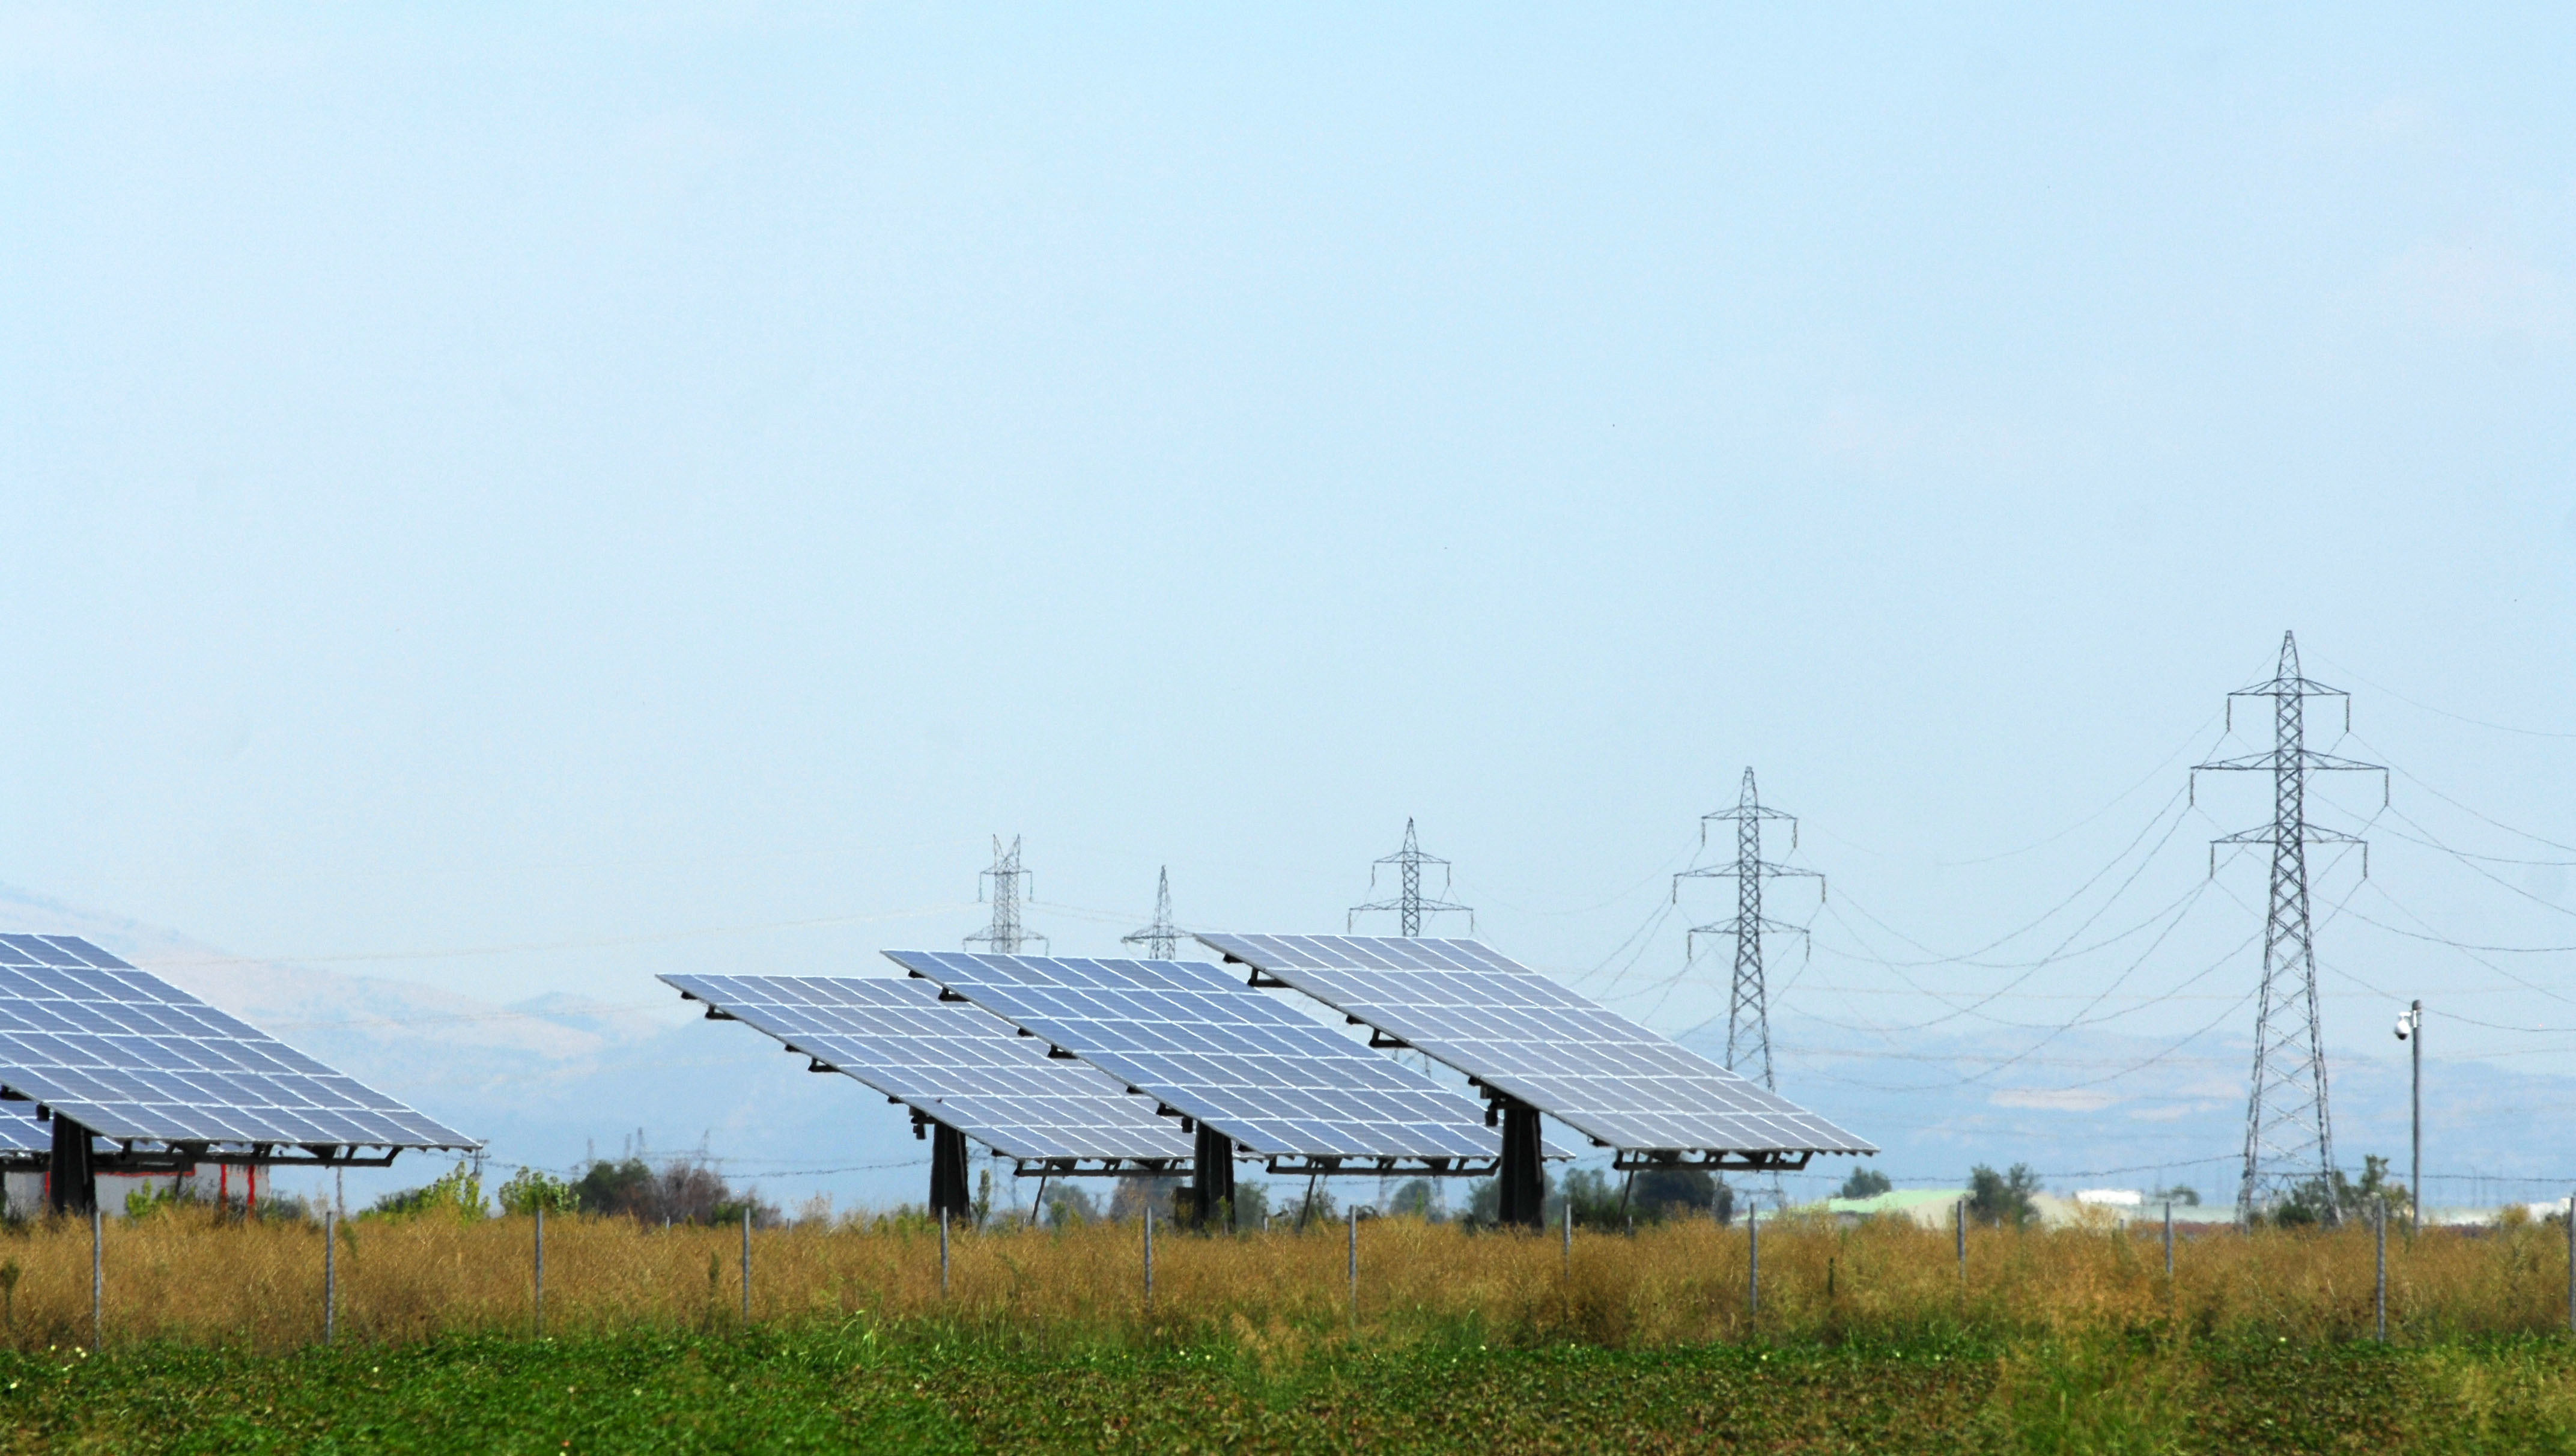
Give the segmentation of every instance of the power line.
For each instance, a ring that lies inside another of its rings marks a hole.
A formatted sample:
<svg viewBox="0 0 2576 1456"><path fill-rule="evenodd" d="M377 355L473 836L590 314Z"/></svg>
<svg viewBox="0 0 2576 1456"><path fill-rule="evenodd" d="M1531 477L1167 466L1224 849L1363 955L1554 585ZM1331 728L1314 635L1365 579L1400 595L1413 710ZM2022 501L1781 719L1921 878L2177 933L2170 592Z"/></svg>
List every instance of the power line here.
<svg viewBox="0 0 2576 1456"><path fill-rule="evenodd" d="M2474 962L2549 999L2570 1003L2571 998L2524 978L2494 962L2487 960L2473 948L2454 940L2441 941ZM2371 882L2371 888L2394 908L2430 931L2434 928L2419 915L2397 900L2383 887Z"/></svg>
<svg viewBox="0 0 2576 1456"><path fill-rule="evenodd" d="M2488 863L2533 867L2576 868L2576 860L2535 859L2484 854L2458 849L2428 837L2420 837L2390 829L2382 831L2398 839L2441 851L2458 858Z"/></svg>
<svg viewBox="0 0 2576 1456"><path fill-rule="evenodd" d="M2184 819L2178 815L2164 835L2104 902L2083 920L2041 959L2000 988L1975 996L1967 1006L1955 1006L1949 1013L1907 1029L1924 1030L1946 1024L1963 1016L1975 1014L2000 996L2018 988L2045 967L2056 962L2071 944L2103 916L2134 884L2179 829ZM2098 874L2094 878L2097 883L2102 876ZM2124 859L2128 850L2121 852Z"/></svg>
<svg viewBox="0 0 2576 1456"><path fill-rule="evenodd" d="M2565 852L2576 853L2576 846L2560 842L2502 822L2449 795L2399 766L2392 771L2433 796L2494 827L2515 835ZM2353 740L2375 753L2380 752L2369 741L2354 733Z"/></svg>
<svg viewBox="0 0 2576 1456"><path fill-rule="evenodd" d="M2060 901L2029 922L1970 951L1948 956L1918 941L1880 919L1856 901L1851 904L1856 911L1889 933L1933 958L1904 964L1922 967L1976 963L1975 959L2029 933L2074 905L2106 877L2113 873L2178 805L2186 807L2187 789L2178 790L2113 858ZM2148 853L2150 861L2182 822L2180 815Z"/></svg>
<svg viewBox="0 0 2576 1456"><path fill-rule="evenodd" d="M2329 661L2329 666L2400 702L2438 716L2508 734L2556 740L2576 740L2576 733L2525 729L2468 716L2421 702L2364 676L2340 664Z"/></svg>
<svg viewBox="0 0 2576 1456"><path fill-rule="evenodd" d="M2213 722L2218 721L2222 715L2214 713L2196 726L2180 746L2098 810L2055 834L2015 849L1975 859L1933 862L1937 868L1962 868L1991 863L2046 847L2094 823L2191 752L2192 746Z"/></svg>
<svg viewBox="0 0 2576 1456"><path fill-rule="evenodd" d="M2392 810L2393 815L2423 834L2432 846L2458 859L2464 867L2517 895L2556 913L2576 917L2576 913L2545 898L2508 882L2439 840L2431 831L2402 813Z"/></svg>

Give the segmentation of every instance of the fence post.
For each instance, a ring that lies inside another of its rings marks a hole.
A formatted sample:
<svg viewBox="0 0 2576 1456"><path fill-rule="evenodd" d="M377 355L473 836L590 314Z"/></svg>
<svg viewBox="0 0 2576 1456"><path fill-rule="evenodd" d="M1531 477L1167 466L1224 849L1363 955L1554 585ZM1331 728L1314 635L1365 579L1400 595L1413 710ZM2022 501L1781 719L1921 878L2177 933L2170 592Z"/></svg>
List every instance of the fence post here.
<svg viewBox="0 0 2576 1456"><path fill-rule="evenodd" d="M1347 1274L1349 1289L1351 1327L1357 1329L1359 1309L1359 1289L1357 1277L1357 1206L1353 1205L1348 1211Z"/></svg>
<svg viewBox="0 0 2576 1456"><path fill-rule="evenodd" d="M939 1213L940 1291L943 1300L948 1296L950 1281L950 1211L943 1206Z"/></svg>
<svg viewBox="0 0 2576 1456"><path fill-rule="evenodd" d="M2168 1198L2164 1205L2163 1236L2165 1274L2169 1284L2173 1278L2174 1260L2174 1234L2171 1202Z"/></svg>
<svg viewBox="0 0 2576 1456"><path fill-rule="evenodd" d="M1153 1245L1153 1211L1149 1202L1144 1208L1143 1242L1144 1299L1147 1311L1151 1311L1154 1288Z"/></svg>
<svg viewBox="0 0 2576 1456"><path fill-rule="evenodd" d="M2567 1237L2569 1256L2568 1289L2568 1318L2571 1332L2576 1332L2576 1195L2570 1195L2567 1225Z"/></svg>
<svg viewBox="0 0 2576 1456"><path fill-rule="evenodd" d="M536 1338L542 1339L544 1330L544 1207L541 1201L534 1208L534 1326Z"/></svg>
<svg viewBox="0 0 2576 1456"><path fill-rule="evenodd" d="M1748 1315L1758 1315L1759 1297L1759 1210L1757 1205L1748 1209Z"/></svg>
<svg viewBox="0 0 2576 1456"><path fill-rule="evenodd" d="M752 1316L751 1254L752 1208L748 1200L743 1210L741 1234L741 1288L742 1318L745 1325L750 1323Z"/></svg>
<svg viewBox="0 0 2576 1456"><path fill-rule="evenodd" d="M1564 1201L1562 1212L1562 1229L1563 1261L1570 1274L1570 1265L1572 1222L1572 1201L1570 1191Z"/></svg>
<svg viewBox="0 0 2576 1456"><path fill-rule="evenodd" d="M92 1216L93 1254L93 1350L102 1353L104 1348L103 1299L103 1215L93 1199Z"/></svg>
<svg viewBox="0 0 2576 1456"><path fill-rule="evenodd" d="M1956 1227L1956 1243L1958 1275L1963 1287L1967 1278L1967 1243L1965 1235L1965 1200L1961 1199L1954 1204L1954 1219Z"/></svg>
<svg viewBox="0 0 2576 1456"><path fill-rule="evenodd" d="M337 1209L326 1208L324 1224L325 1239L324 1342L327 1346L335 1342L336 1312L336 1237Z"/></svg>
<svg viewBox="0 0 2576 1456"><path fill-rule="evenodd" d="M2377 1340L2384 1344L2387 1339L2386 1304L2386 1204L2382 1201L2377 1203L2373 1220L2375 1252L2374 1314Z"/></svg>

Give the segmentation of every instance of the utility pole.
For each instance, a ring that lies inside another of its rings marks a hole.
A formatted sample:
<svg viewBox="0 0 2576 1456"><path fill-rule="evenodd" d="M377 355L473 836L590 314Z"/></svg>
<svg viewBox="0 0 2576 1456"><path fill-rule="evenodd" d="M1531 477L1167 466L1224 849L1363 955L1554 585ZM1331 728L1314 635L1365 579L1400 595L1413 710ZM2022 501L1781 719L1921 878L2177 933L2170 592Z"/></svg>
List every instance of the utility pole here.
<svg viewBox="0 0 2576 1456"><path fill-rule="evenodd" d="M1166 961L1175 959L1179 937L1182 933L1172 920L1167 865L1160 870L1153 922L1123 937L1120 943L1145 946L1147 959Z"/></svg>
<svg viewBox="0 0 2576 1456"><path fill-rule="evenodd" d="M2331 1137L2327 1070L2321 1038L2307 848L2315 843L2362 844L2367 877L2367 848L2361 839L2310 823L2304 808L2308 775L2336 771L2380 772L2387 792L2385 767L2309 750L2304 742L2304 702L2311 697L2342 697L2346 731L2350 716L2349 695L2302 676L2293 634L2285 632L2274 677L2227 695L2229 728L2236 698L2267 697L2274 701L2274 746L2263 752L2194 766L2192 785L2201 771L2260 771L2273 776L2274 814L2269 824L2211 841L2211 875L2220 846L2265 845L2272 850L2265 945L2238 1205L2238 1218L2247 1224L2300 1183L2315 1180L2329 1225L2341 1221Z"/></svg>
<svg viewBox="0 0 2576 1456"><path fill-rule="evenodd" d="M1766 821L1787 821L1796 848L1796 817L1759 803L1753 768L1744 769L1737 806L1702 816L1701 846L1706 847L1711 823L1733 822L1738 853L1732 863L1691 870L1674 876L1673 895L1676 902L1684 879L1733 877L1738 883L1738 908L1734 919L1691 928L1686 943L1686 957L1694 958L1699 934L1732 935L1735 951L1725 1066L1771 1089L1775 1086L1768 1026L1762 947L1763 934L1805 934L1801 927L1767 919L1763 911L1763 881L1788 877L1816 878L1821 899L1826 890L1822 873L1768 862L1762 858L1761 825Z"/></svg>
<svg viewBox="0 0 2576 1456"><path fill-rule="evenodd" d="M1021 913L1031 872L1021 866L1021 840L1016 835L1006 852L997 835L993 837L994 864L980 876L990 887L980 898L989 898L993 916L987 928L964 938L965 949L982 948L994 954L1019 955L1026 943L1033 941L1045 947L1049 938L1023 927Z"/></svg>
<svg viewBox="0 0 2576 1456"><path fill-rule="evenodd" d="M2410 1042L2411 1070L2410 1093L2410 1138L2411 1144L2408 1233L2410 1239L2420 1230L2421 1180L2421 1093L2423 1002L2418 998L2397 1020L2396 1037Z"/></svg>
<svg viewBox="0 0 2576 1456"><path fill-rule="evenodd" d="M1448 893L1450 861L1420 851L1413 819L1408 819L1401 850L1372 863L1371 888L1377 885L1377 867L1393 865L1398 870L1399 890L1397 898L1354 906L1346 916L1346 930L1352 927L1359 913L1393 912L1399 916L1400 935L1409 939L1421 936L1424 915L1451 912L1468 914L1470 935L1474 933L1473 909L1463 905L1424 898L1422 891L1422 870L1429 865L1443 869L1443 893Z"/></svg>

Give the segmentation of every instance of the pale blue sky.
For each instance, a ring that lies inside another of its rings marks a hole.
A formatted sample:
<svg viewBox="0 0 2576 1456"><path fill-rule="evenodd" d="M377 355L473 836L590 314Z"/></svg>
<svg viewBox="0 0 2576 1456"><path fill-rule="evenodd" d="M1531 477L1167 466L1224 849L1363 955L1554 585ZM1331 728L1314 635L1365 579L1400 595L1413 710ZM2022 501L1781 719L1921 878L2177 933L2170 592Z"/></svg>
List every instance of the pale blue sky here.
<svg viewBox="0 0 2576 1456"><path fill-rule="evenodd" d="M2495 732L2409 706L2576 734L2566 670L2576 546L2576 23L2565 10L2144 8L1111 9L510 7L131 9L0 7L0 531L0 881L256 954L426 981L505 1002L545 991L652 1005L652 970L879 971L878 945L955 943L992 833L1023 833L1056 949L1099 953L1142 917L1166 862L1184 921L1234 929L1333 929L1412 814L1498 945L1569 977L1601 972L1751 762L1842 896L1943 951L1971 949L2067 896L2174 793L2218 706L2297 627L2314 674L2353 689L2364 747L2504 821L2576 843L2575 741ZM2481 943L2576 942L2544 870L2504 868L2519 896L2383 839L2372 878L2453 936ZM2334 951L2373 987L2454 986L2496 1023L2557 1026L2570 1006L2415 941L2351 939ZM1805 1011L1909 1026L1940 1005L1888 971L1823 952L1838 992L1784 996L1782 1040ZM2152 910L2206 870L2197 842L2262 817L2256 785L2216 785L2137 895ZM2506 857L2550 854L2456 814L2399 778L2394 802L2458 846ZM2335 1036L2386 1056L2384 997L2331 984ZM1690 982L1630 1008L1680 1031L1723 1003ZM2131 1030L2171 1041L2220 1006L2144 1006ZM2480 1032L2522 1072L2571 1070L2528 1038ZM1678 920L1656 928L1637 976L1679 970ZM2177 949L2124 988L2177 987L2198 965ZM2139 783L2110 813L2040 851L1962 867L2062 831ZM2090 995L2118 970L2072 965L2041 983ZM2514 973L2576 993L2563 958L2522 958ZM2211 896L2212 955L2247 928ZM1935 996L1988 981L1935 967Z"/></svg>

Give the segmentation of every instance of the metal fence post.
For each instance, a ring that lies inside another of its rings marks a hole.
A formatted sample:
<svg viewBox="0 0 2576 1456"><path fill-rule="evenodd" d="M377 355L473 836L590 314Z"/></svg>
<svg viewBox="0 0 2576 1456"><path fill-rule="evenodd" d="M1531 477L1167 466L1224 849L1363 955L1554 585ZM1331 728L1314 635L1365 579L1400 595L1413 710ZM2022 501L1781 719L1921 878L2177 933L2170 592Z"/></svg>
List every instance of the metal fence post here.
<svg viewBox="0 0 2576 1456"><path fill-rule="evenodd" d="M93 1200L92 1215L93 1253L93 1350L104 1353L103 1298L103 1214Z"/></svg>
<svg viewBox="0 0 2576 1456"><path fill-rule="evenodd" d="M1357 1208L1354 1204L1348 1211L1347 1280L1348 1280L1351 1324L1355 1330L1358 1324L1359 1304L1359 1289L1357 1275Z"/></svg>
<svg viewBox="0 0 2576 1456"><path fill-rule="evenodd" d="M2374 1314L2377 1340L2383 1344L2387 1339L2386 1298L2387 1275L2386 1266L2386 1203L2382 1201L2377 1203L2373 1220L2375 1252Z"/></svg>
<svg viewBox="0 0 2576 1456"><path fill-rule="evenodd" d="M1570 1191L1564 1202L1562 1212L1562 1230L1563 1260L1570 1273L1570 1265L1573 1204Z"/></svg>
<svg viewBox="0 0 2576 1456"><path fill-rule="evenodd" d="M1759 1210L1757 1205L1748 1210L1748 1315L1758 1315L1759 1299Z"/></svg>
<svg viewBox="0 0 2576 1456"><path fill-rule="evenodd" d="M751 1251L752 1209L747 1201L742 1216L741 1241L741 1288L742 1320L747 1325L752 1319Z"/></svg>
<svg viewBox="0 0 2576 1456"><path fill-rule="evenodd" d="M2167 1200L2164 1206L2163 1229L2163 1247L2166 1279L2170 1282L2173 1276L2174 1264L2174 1232L2171 1200Z"/></svg>
<svg viewBox="0 0 2576 1456"><path fill-rule="evenodd" d="M1967 1278L1967 1242L1965 1234L1965 1199L1956 1202L1954 1206L1954 1217L1956 1228L1956 1246L1958 1275L1963 1287Z"/></svg>
<svg viewBox="0 0 2576 1456"><path fill-rule="evenodd" d="M324 1224L325 1239L324 1340L325 1345L334 1344L336 1325L336 1240L337 1210L326 1208Z"/></svg>
<svg viewBox="0 0 2576 1456"><path fill-rule="evenodd" d="M534 1208L534 1326L536 1338L542 1339L544 1332L544 1205L540 1202Z"/></svg>
<svg viewBox="0 0 2576 1456"><path fill-rule="evenodd" d="M940 1267L940 1292L943 1299L948 1296L950 1281L950 1211L943 1207L940 1211L939 1237Z"/></svg>
<svg viewBox="0 0 2576 1456"><path fill-rule="evenodd" d="M1150 1312L1152 1306L1154 1289L1153 1244L1153 1210L1149 1203L1144 1210L1143 1233L1143 1254L1144 1296L1146 1308Z"/></svg>

